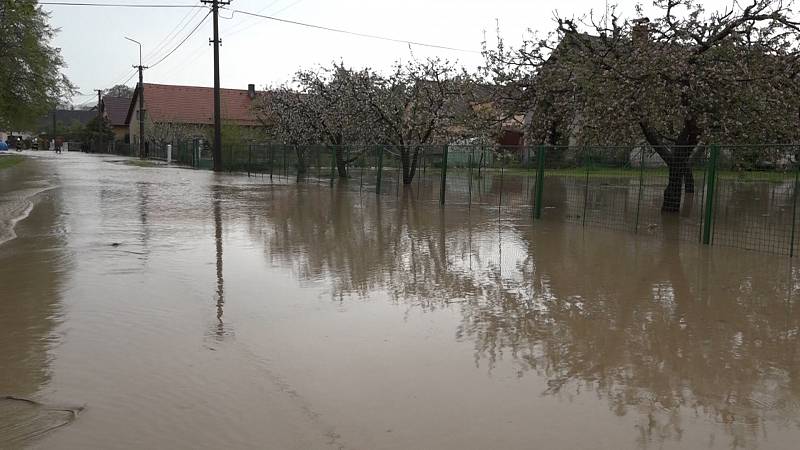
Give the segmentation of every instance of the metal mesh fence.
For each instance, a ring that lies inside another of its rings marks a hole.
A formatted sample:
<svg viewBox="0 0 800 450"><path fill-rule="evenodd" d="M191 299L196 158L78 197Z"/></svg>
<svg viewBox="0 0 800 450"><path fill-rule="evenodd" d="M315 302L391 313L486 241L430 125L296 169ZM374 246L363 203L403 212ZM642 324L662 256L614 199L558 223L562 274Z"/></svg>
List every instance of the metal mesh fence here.
<svg viewBox="0 0 800 450"><path fill-rule="evenodd" d="M336 184L337 188L386 196L408 196L422 203L452 207L495 209L500 219L557 221L621 231L648 236L792 255L796 253L798 146L704 146L655 148L651 146L585 147L524 146L510 147L463 145L390 146L386 145L348 146L304 146L244 143L223 147L224 170L262 177L263 181L275 184L298 183ZM208 143L196 140L172 144L170 156L165 145L151 145L149 157L200 168L211 168L211 153Z"/></svg>

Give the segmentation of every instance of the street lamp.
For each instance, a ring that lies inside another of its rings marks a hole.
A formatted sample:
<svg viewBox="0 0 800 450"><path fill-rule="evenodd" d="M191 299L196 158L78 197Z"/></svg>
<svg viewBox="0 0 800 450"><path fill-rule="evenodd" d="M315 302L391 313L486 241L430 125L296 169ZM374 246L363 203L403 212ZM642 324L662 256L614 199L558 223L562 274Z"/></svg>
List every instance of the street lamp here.
<svg viewBox="0 0 800 450"><path fill-rule="evenodd" d="M139 64L141 67L142 61L142 44L138 41L129 37L124 37L125 39L135 43L139 46Z"/></svg>
<svg viewBox="0 0 800 450"><path fill-rule="evenodd" d="M138 68L139 72L138 94L139 106L139 154L140 158L145 158L144 135L144 102L143 69L145 68L142 64L142 45L140 42L129 37L124 38L139 45L139 65L133 67Z"/></svg>

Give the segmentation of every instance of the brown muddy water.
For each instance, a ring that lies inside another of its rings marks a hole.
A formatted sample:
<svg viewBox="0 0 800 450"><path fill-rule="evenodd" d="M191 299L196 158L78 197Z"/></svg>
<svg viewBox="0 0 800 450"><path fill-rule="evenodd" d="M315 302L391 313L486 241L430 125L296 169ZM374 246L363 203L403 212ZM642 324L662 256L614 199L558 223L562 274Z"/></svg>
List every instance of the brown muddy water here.
<svg viewBox="0 0 800 450"><path fill-rule="evenodd" d="M559 223L531 223L528 210L501 216L486 208L440 208L434 203L314 185L265 185L258 179L173 168L146 168L123 165L118 157L30 154L27 162L0 172L0 318L0 448L85 449L173 448L368 449L727 449L732 448L795 449L800 441L800 270L790 258L719 247L715 248ZM6 400L7 395L37 402Z"/></svg>

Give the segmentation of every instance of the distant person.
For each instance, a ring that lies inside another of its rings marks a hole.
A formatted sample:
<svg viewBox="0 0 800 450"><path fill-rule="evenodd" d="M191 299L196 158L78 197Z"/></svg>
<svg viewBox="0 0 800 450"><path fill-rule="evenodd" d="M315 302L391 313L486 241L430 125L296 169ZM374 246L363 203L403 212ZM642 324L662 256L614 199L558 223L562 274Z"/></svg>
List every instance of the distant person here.
<svg viewBox="0 0 800 450"><path fill-rule="evenodd" d="M5 152L9 150L9 148L6 142L2 140L0 140L0 152Z"/></svg>
<svg viewBox="0 0 800 450"><path fill-rule="evenodd" d="M59 138L56 138L55 143L55 151L57 154L61 154L62 152L63 143L63 139Z"/></svg>
<svg viewBox="0 0 800 450"><path fill-rule="evenodd" d="M51 139L49 145L49 150L55 152L56 150L55 144L55 140L53 139Z"/></svg>

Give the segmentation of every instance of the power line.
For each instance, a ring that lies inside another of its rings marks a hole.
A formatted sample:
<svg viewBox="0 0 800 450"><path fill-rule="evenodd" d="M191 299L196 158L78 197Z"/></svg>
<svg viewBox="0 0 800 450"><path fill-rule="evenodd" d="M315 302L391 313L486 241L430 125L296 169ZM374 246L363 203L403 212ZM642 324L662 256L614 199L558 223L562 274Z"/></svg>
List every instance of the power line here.
<svg viewBox="0 0 800 450"><path fill-rule="evenodd" d="M163 77L168 78L196 61L201 56L205 47L201 46L196 48L178 63L173 66L166 72L161 74ZM247 18L242 22L226 30L226 34L229 38L242 32L258 24L258 18ZM257 13L261 13L283 0L273 0L257 11ZM293 3L271 14L276 14L296 5L303 0L298 0ZM252 19L253 23L249 23Z"/></svg>
<svg viewBox="0 0 800 450"><path fill-rule="evenodd" d="M156 47L145 55L145 60L153 57L166 48L172 43L195 18L200 13L201 9L197 8L192 10L188 10L187 12L175 26Z"/></svg>
<svg viewBox="0 0 800 450"><path fill-rule="evenodd" d="M163 67L167 67L166 72L159 72L162 78L169 78L173 75L183 70L192 63L202 56L206 46L202 46L195 49L187 55L182 59L175 61L179 61L179 63L175 63L171 66L161 66Z"/></svg>
<svg viewBox="0 0 800 450"><path fill-rule="evenodd" d="M205 21L211 13L210 10L201 20L184 38L178 45L156 62L149 66L151 69L160 63L170 56L182 46L199 28Z"/></svg>
<svg viewBox="0 0 800 450"><path fill-rule="evenodd" d="M194 8L195 11L189 10L158 46L144 57L149 58L155 55L164 48L177 37L180 32L184 30L203 8ZM138 71L130 69L119 76L113 78L115 81L109 86L125 85L136 76L137 72Z"/></svg>
<svg viewBox="0 0 800 450"><path fill-rule="evenodd" d="M116 86L114 85L124 84L131 79L131 77L137 72L134 70L128 69L128 71L121 74L122 75L111 79L116 80L116 81L112 83L110 83L110 86ZM126 79L126 81L122 82L123 79Z"/></svg>
<svg viewBox="0 0 800 450"><path fill-rule="evenodd" d="M305 0L297 0L292 3L282 8L274 13L273 14L277 16L279 14L295 6Z"/></svg>
<svg viewBox="0 0 800 450"><path fill-rule="evenodd" d="M135 69L131 74L126 80L121 83L116 83L115 85L121 84L123 85L127 85L127 84L133 77L137 75L137 71ZM112 87L114 86L113 84Z"/></svg>
<svg viewBox="0 0 800 450"><path fill-rule="evenodd" d="M107 3L68 2L51 2L47 1L38 3L41 5L58 6L99 7L143 8L181 8L195 10L193 16L190 10L164 39L149 55L153 55L166 46L195 18L201 9L208 9L202 5L198 5L152 4ZM161 62L174 53L196 30L205 21L205 17L174 49L157 61L154 65ZM120 84L125 85L138 73L135 70L117 79L118 81L112 84L112 86ZM87 104L93 100L90 99L78 105L81 106ZM120 83L122 78L126 79Z"/></svg>
<svg viewBox="0 0 800 450"><path fill-rule="evenodd" d="M117 81L113 83L109 83L111 87L122 84L123 85L127 84L136 74L138 72L134 69L132 72L126 73L119 77L111 78ZM78 97L84 97L90 95L95 95L93 94L79 94ZM125 79L125 81L121 80ZM124 78L127 77L127 79Z"/></svg>
<svg viewBox="0 0 800 450"><path fill-rule="evenodd" d="M201 5L190 5L186 4L182 5L168 4L132 4L110 3L91 3L69 2L37 2L41 5L58 6L71 6L94 7L112 7L135 8L206 8Z"/></svg>
<svg viewBox="0 0 800 450"><path fill-rule="evenodd" d="M259 20L256 18L245 18L243 21L224 30L227 36L229 37L235 34L237 34L245 29L250 28L251 25L248 23L252 20L255 24ZM259 9L256 13L262 13L264 12L275 4L280 2L283 0L272 0L263 7ZM235 13L232 12L231 19Z"/></svg>
<svg viewBox="0 0 800 450"><path fill-rule="evenodd" d="M94 100L93 95L94 97L94 93L90 94L85 94L92 96L92 97L85 101L81 103L73 105L74 107L79 108L85 106L89 104Z"/></svg>
<svg viewBox="0 0 800 450"><path fill-rule="evenodd" d="M242 23L245 24L234 31L230 30L229 29L227 34L228 38L250 29L258 24L258 18L248 18ZM296 1L276 11L271 13L272 16L277 16L288 9L293 7L298 4L305 0L296 0ZM256 12L256 14L262 13L269 7L276 3L276 1L273 1L267 5L267 6ZM249 19L254 21L252 23L248 23Z"/></svg>
<svg viewBox="0 0 800 450"><path fill-rule="evenodd" d="M420 46L461 52L481 54L477 51L433 44L430 44L414 41L387 37L333 28L325 26L311 24L254 13L240 10L232 9L232 11L246 15L279 22L332 32L379 40Z"/></svg>
<svg viewBox="0 0 800 450"><path fill-rule="evenodd" d="M351 31L296 21L240 10L232 9L231 11L250 16L279 22L332 32L373 39L440 49L460 52L480 54L479 51L413 41ZM133 4L111 3L93 3L71 2L39 2L40 5L63 6L109 7L142 8L207 8L202 5L190 5L186 4L182 5L166 4ZM294 5L293 4L284 9Z"/></svg>

